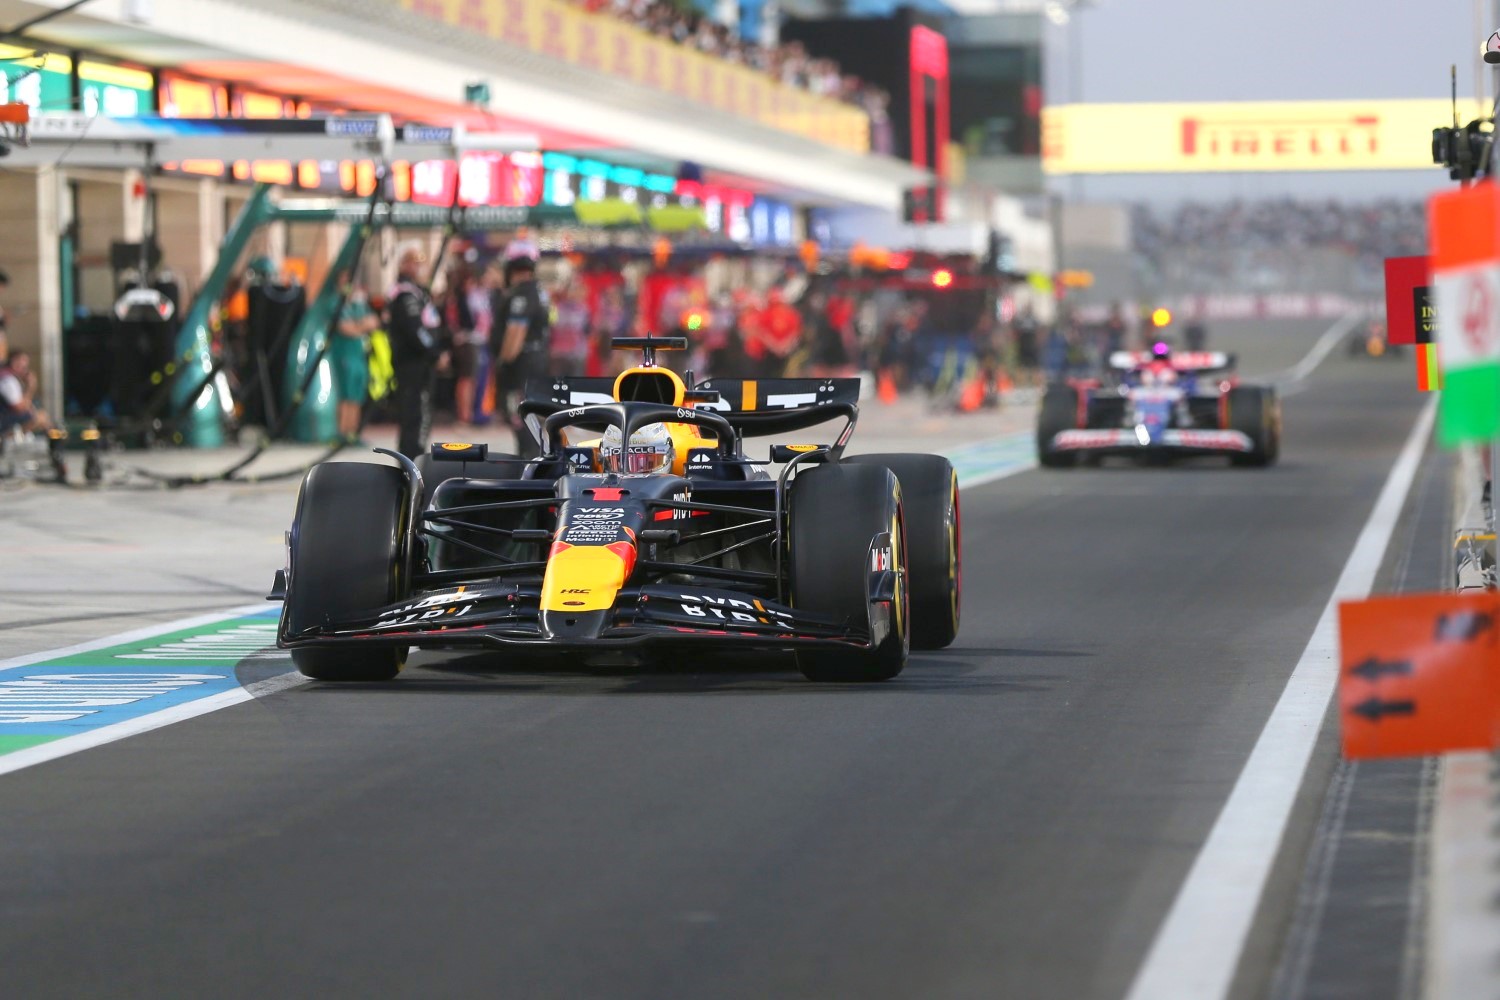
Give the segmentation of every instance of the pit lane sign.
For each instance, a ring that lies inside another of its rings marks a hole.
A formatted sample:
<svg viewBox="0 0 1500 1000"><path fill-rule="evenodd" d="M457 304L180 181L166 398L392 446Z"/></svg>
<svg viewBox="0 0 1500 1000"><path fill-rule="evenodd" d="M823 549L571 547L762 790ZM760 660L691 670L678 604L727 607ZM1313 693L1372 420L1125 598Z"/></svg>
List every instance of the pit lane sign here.
<svg viewBox="0 0 1500 1000"><path fill-rule="evenodd" d="M1433 594L1374 598L1340 605L1341 663L1339 682L1339 702L1344 754L1351 759L1425 755L1459 750L1490 749L1500 745L1500 673L1495 667L1500 651L1500 595L1487 593L1479 595Z"/></svg>

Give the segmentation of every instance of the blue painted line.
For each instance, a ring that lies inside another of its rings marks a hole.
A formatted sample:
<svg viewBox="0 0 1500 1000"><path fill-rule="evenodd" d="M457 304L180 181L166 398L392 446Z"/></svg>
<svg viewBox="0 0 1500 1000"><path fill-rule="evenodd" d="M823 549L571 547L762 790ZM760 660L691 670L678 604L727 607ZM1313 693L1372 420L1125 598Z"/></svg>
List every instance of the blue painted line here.
<svg viewBox="0 0 1500 1000"><path fill-rule="evenodd" d="M53 741L82 736L242 689L234 670L246 657L274 652L277 608L268 607L221 613L124 634L91 643L0 663L0 757Z"/></svg>

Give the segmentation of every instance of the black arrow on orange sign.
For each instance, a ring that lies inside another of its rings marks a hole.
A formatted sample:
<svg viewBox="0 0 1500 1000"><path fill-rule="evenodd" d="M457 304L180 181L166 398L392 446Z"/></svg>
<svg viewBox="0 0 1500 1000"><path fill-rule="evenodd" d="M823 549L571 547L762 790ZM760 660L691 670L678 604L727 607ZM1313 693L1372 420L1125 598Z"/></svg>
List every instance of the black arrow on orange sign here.
<svg viewBox="0 0 1500 1000"><path fill-rule="evenodd" d="M1412 661L1381 661L1376 656L1371 656L1349 669L1350 674L1372 682L1376 681L1383 675L1408 675L1412 673Z"/></svg>
<svg viewBox="0 0 1500 1000"><path fill-rule="evenodd" d="M1410 716L1416 713L1416 703L1410 700L1400 701L1382 701L1374 696L1350 708L1352 712L1365 718L1372 722L1378 722L1385 716L1393 716L1397 715Z"/></svg>
<svg viewBox="0 0 1500 1000"><path fill-rule="evenodd" d="M1435 638L1439 640L1460 641L1472 641L1494 625L1493 617L1489 614L1471 611L1465 611L1442 615L1436 621Z"/></svg>

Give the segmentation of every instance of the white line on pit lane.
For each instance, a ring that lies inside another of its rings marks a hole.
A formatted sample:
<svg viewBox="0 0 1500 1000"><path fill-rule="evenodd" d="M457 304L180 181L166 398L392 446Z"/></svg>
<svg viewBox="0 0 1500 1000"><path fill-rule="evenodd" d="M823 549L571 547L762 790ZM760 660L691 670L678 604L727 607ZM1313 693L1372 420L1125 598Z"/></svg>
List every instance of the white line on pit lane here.
<svg viewBox="0 0 1500 1000"><path fill-rule="evenodd" d="M33 665L39 663L96 651L114 646L143 641L178 632L220 622L226 622L264 612L267 604L259 603L194 616L160 624L139 628L66 647L44 650L0 661L0 671Z"/></svg>
<svg viewBox="0 0 1500 1000"><path fill-rule="evenodd" d="M287 672L238 688L28 748L0 755L0 776L9 773L233 706L307 683L309 679L295 672ZM0 662L0 672L120 645L137 642L222 621L227 622L264 611L265 604L257 604L146 627L63 648L38 652Z"/></svg>
<svg viewBox="0 0 1500 1000"><path fill-rule="evenodd" d="M1305 356L1294 366L1271 376L1269 380L1276 384L1281 395L1288 396L1298 394L1307 387L1305 381L1337 346L1343 342L1359 318L1357 314L1348 314L1334 322L1319 338Z"/></svg>
<svg viewBox="0 0 1500 1000"><path fill-rule="evenodd" d="M1369 594L1428 443L1436 410L1435 398L1423 408L1351 552L1316 627L1218 817L1178 893L1127 996L1127 1000L1162 1000L1169 997L1214 1000L1228 995L1250 929L1337 682L1338 666L1338 606L1341 601L1361 599Z"/></svg>

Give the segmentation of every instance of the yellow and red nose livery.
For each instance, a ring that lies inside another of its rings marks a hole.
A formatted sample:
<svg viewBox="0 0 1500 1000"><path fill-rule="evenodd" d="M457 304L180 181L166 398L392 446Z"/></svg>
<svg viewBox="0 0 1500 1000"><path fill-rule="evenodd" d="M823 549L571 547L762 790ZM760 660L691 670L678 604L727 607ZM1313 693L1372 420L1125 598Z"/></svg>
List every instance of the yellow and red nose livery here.
<svg viewBox="0 0 1500 1000"><path fill-rule="evenodd" d="M564 613L607 610L612 607L618 592L629 578L636 562L636 549L632 541L617 541L602 545L578 545L556 540L551 548L542 586L540 610Z"/></svg>

